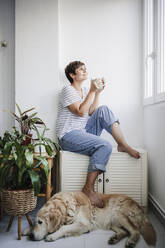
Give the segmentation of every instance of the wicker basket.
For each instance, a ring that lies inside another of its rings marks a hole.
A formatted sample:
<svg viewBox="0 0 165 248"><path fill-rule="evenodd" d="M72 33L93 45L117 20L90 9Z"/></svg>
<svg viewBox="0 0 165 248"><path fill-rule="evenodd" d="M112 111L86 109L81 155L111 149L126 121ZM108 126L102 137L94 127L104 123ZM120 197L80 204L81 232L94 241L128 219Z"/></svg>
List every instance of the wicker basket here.
<svg viewBox="0 0 165 248"><path fill-rule="evenodd" d="M2 197L3 209L7 214L17 216L26 214L33 210L36 206L37 200L37 196L34 196L34 191L33 189L29 189L27 190L3 190L2 193Z"/></svg>

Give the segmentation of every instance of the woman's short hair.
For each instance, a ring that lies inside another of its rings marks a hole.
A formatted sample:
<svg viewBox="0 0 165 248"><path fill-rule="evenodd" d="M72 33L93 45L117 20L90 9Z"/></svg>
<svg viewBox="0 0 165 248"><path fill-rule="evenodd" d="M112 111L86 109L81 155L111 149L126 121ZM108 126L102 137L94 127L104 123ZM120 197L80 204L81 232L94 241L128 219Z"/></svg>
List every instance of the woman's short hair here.
<svg viewBox="0 0 165 248"><path fill-rule="evenodd" d="M67 78L70 82L71 83L73 83L73 79L70 75L71 73L75 74L76 69L83 65L84 65L84 63L80 61L72 61L74 62L70 62L66 67L65 70L65 74Z"/></svg>

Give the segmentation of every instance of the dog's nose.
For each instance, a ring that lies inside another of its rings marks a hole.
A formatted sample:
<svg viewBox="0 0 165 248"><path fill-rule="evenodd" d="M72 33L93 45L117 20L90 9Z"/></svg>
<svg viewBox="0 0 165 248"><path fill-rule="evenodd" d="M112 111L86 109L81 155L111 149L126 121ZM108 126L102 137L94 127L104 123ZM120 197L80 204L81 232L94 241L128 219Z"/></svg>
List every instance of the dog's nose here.
<svg viewBox="0 0 165 248"><path fill-rule="evenodd" d="M34 234L32 232L29 236L30 239L33 240L34 240Z"/></svg>

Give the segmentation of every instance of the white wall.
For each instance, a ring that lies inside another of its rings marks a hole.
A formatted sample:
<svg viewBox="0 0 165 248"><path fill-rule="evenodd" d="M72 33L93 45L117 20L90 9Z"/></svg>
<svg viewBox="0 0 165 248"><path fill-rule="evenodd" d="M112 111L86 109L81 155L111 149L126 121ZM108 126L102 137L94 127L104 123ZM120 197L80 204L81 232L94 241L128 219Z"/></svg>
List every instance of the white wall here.
<svg viewBox="0 0 165 248"><path fill-rule="evenodd" d="M50 137L54 138L57 103L57 99L56 95L59 82L58 75L58 1L54 0L44 1L46 0L16 0L16 101L23 110L35 106L38 114L46 123L50 130L48 134Z"/></svg>
<svg viewBox="0 0 165 248"><path fill-rule="evenodd" d="M66 81L63 71L67 63L73 60L80 60L85 62L89 73L89 77L104 76L110 83L102 94L101 99L101 104L106 104L118 115L121 122L121 126L129 143L135 146L143 146L143 140L142 133L143 113L141 99L141 63L142 41L141 36L142 32L141 27L142 13L140 0L101 0L68 0L59 0L59 29L60 63L60 81ZM110 138L105 132L103 136L108 139ZM113 145L116 144L112 141Z"/></svg>
<svg viewBox="0 0 165 248"><path fill-rule="evenodd" d="M129 144L136 146L143 146L142 129L143 115L141 101L141 5L141 0L119 0L115 1L99 0L59 0L50 0L46 1L42 0L16 0L16 101L24 108L35 106L40 115L51 129L50 135L53 139L55 131L55 122L57 110L57 95L65 80L63 72L66 64L72 60L81 60L86 63L90 77L99 75L104 76L111 82L101 97L101 104L107 104L120 117L121 125ZM60 80L58 78L58 50L59 54ZM105 132L103 136L108 139L110 138ZM58 31L58 13L59 15L59 34Z"/></svg>
<svg viewBox="0 0 165 248"><path fill-rule="evenodd" d="M164 214L165 212L165 195L164 191L165 187L165 145L164 147L165 141L165 103L158 103L160 104L151 105L144 107L144 140L145 148L147 149L149 156L149 191L153 198L156 203L160 206L163 211L164 208Z"/></svg>
<svg viewBox="0 0 165 248"><path fill-rule="evenodd" d="M14 47L15 41L14 43L15 35L15 23L14 19L15 19L14 15L15 11L15 4L13 0L8 0L4 1L0 0L0 41L1 41L5 40L7 43L7 47L5 48L0 47L0 136L4 136L3 135L6 130L10 130L13 125L14 127L14 119L9 113L4 111L5 110L9 110L14 112L15 88L15 84L14 80L15 74L15 55L14 57L15 51Z"/></svg>

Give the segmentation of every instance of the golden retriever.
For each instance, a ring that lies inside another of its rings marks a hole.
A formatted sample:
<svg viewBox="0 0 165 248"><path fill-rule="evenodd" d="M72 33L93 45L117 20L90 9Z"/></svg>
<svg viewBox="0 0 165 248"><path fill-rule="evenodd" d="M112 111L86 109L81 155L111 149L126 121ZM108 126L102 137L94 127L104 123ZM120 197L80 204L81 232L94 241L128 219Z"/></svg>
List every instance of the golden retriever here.
<svg viewBox="0 0 165 248"><path fill-rule="evenodd" d="M100 194L104 203L104 207L100 208L94 207L87 196L81 192L71 192L63 193L61 192L54 195L39 211L36 216L34 226L31 228L25 230L22 235L29 235L32 240L42 240L44 237L46 241L54 241L62 237L78 235L97 229L112 230L116 233L108 241L109 244L115 244L128 235L125 246L127 248L134 248L141 234L148 245L152 245L155 246L156 242L156 232L144 213L143 210L134 200L127 196L123 195L112 194L108 195L104 194Z"/></svg>

